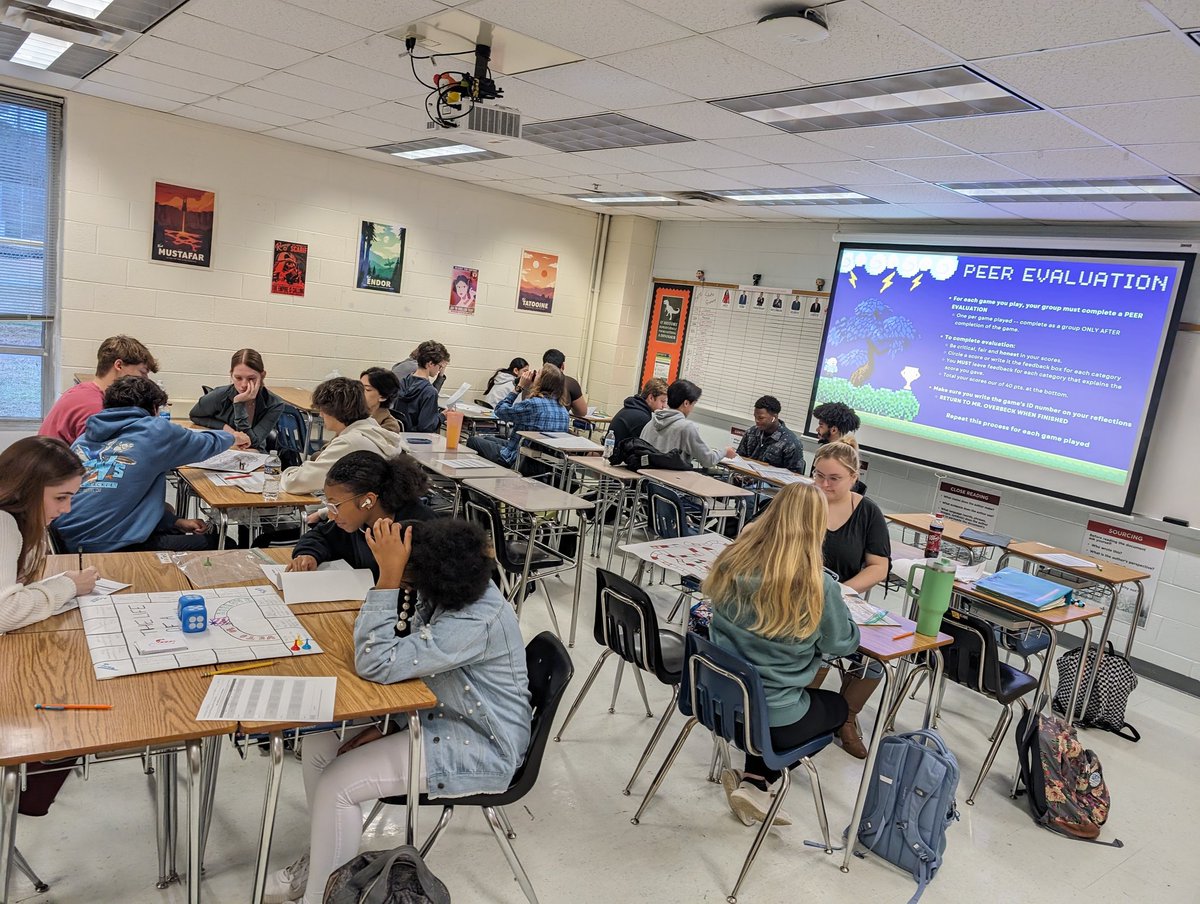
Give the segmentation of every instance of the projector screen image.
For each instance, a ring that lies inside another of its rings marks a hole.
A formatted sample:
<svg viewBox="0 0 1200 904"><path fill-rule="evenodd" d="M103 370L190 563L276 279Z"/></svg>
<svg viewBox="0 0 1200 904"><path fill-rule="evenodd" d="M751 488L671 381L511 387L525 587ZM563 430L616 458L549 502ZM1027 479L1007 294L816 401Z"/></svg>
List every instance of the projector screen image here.
<svg viewBox="0 0 1200 904"><path fill-rule="evenodd" d="M813 403L836 401L851 405L863 421L863 446L923 463L1118 510L1131 508L1154 407L1192 263L1192 255L926 246L841 245Z"/></svg>

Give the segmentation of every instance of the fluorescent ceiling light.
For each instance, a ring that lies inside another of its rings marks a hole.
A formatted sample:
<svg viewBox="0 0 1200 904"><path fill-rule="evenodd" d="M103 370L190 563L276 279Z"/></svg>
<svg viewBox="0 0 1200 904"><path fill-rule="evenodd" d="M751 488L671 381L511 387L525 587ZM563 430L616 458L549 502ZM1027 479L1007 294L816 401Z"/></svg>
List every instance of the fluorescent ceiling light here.
<svg viewBox="0 0 1200 904"><path fill-rule="evenodd" d="M414 160L441 157L488 153L486 150L463 144L457 144L441 147L420 149L404 151L395 151L391 152L393 156Z"/></svg>
<svg viewBox="0 0 1200 904"><path fill-rule="evenodd" d="M73 43L38 34L29 34L11 58L12 62L38 69L48 69L67 49L71 48Z"/></svg>
<svg viewBox="0 0 1200 904"><path fill-rule="evenodd" d="M860 193L838 186L816 186L813 187L764 190L716 191L712 193L726 200L747 204L792 204L797 205L820 204L875 204L883 202Z"/></svg>
<svg viewBox="0 0 1200 904"><path fill-rule="evenodd" d="M1083 201L1109 201L1196 200L1197 192L1185 185L1167 177L1147 178L964 183L940 183L941 187L968 197L996 201L1072 200Z"/></svg>
<svg viewBox="0 0 1200 904"><path fill-rule="evenodd" d="M51 0L47 5L51 8L86 18L96 19L114 0Z"/></svg>
<svg viewBox="0 0 1200 904"><path fill-rule="evenodd" d="M628 193L624 194L583 194L569 196L575 199L590 203L609 205L623 204L624 205L639 204L676 206L680 204L679 200L667 196L641 193Z"/></svg>
<svg viewBox="0 0 1200 904"><path fill-rule="evenodd" d="M954 118L1040 109L965 66L944 68L715 101L714 105L788 132L796 133Z"/></svg>

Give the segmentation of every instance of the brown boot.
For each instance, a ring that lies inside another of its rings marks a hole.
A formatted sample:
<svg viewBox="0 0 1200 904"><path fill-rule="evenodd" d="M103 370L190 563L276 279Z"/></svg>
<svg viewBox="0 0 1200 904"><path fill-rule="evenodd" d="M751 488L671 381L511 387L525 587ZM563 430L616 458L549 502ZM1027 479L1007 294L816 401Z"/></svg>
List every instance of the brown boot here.
<svg viewBox="0 0 1200 904"><path fill-rule="evenodd" d="M866 759L867 752L856 718L874 692L881 680L847 676L843 677L841 693L848 705L849 713L847 720L838 731L838 737L842 747L849 754L859 759Z"/></svg>
<svg viewBox="0 0 1200 904"><path fill-rule="evenodd" d="M828 666L823 666L818 671L806 689L813 690L820 689L826 678L830 669Z"/></svg>

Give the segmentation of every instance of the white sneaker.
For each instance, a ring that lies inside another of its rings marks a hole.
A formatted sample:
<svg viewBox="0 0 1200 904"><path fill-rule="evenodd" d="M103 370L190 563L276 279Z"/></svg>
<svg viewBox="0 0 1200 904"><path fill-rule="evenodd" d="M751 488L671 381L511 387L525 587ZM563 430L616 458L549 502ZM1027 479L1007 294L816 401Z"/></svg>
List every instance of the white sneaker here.
<svg viewBox="0 0 1200 904"><path fill-rule="evenodd" d="M742 770L723 769L720 776L720 782L724 790L727 801L731 811L743 824L748 826L753 824L753 820L749 818L734 805L733 796L742 782Z"/></svg>
<svg viewBox="0 0 1200 904"><path fill-rule="evenodd" d="M730 796L730 805L736 815L747 825L765 820L776 791L764 791L744 780ZM781 807L777 812L773 825L786 826L793 824L790 816Z"/></svg>
<svg viewBox="0 0 1200 904"><path fill-rule="evenodd" d="M293 863L268 876L262 900L263 904L285 904L299 900L304 897L309 875L309 855L305 854Z"/></svg>

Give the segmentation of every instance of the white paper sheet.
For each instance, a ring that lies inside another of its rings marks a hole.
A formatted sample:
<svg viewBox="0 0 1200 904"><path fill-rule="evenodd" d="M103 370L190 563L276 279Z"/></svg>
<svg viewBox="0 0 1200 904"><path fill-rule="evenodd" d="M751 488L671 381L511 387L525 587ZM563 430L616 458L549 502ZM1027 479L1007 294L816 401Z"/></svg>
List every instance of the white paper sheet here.
<svg viewBox="0 0 1200 904"><path fill-rule="evenodd" d="M899 622L895 621L886 611L865 602L856 602L846 598L846 603L855 624L862 626L873 626L877 625L894 626L899 626Z"/></svg>
<svg viewBox="0 0 1200 904"><path fill-rule="evenodd" d="M1078 557L1067 553L1043 553L1041 557L1054 563L1062 566L1076 568L1097 568L1096 563Z"/></svg>
<svg viewBox="0 0 1200 904"><path fill-rule="evenodd" d="M267 579L277 588L282 590L282 576L286 571L288 566L283 564L264 563L259 565ZM353 570L348 562L339 559L319 564L316 571L340 571L345 572Z"/></svg>
<svg viewBox="0 0 1200 904"><path fill-rule="evenodd" d="M467 393L470 389L470 383L463 383L453 394L448 397L442 407L446 409L453 408Z"/></svg>
<svg viewBox="0 0 1200 904"><path fill-rule="evenodd" d="M229 449L203 461L188 465L188 467L202 468L208 470L247 473L262 467L268 459L268 455L261 453L240 451Z"/></svg>
<svg viewBox="0 0 1200 904"><path fill-rule="evenodd" d="M370 570L364 569L305 572L285 572L282 576L282 588L285 601L288 605L307 603L364 600L368 591L374 587L375 580Z"/></svg>
<svg viewBox="0 0 1200 904"><path fill-rule="evenodd" d="M122 583L106 579L99 578L92 593L70 599L52 613L52 615L58 615L80 607L80 605L92 603L118 592L130 586L128 583ZM56 576L60 576L66 572Z"/></svg>
<svg viewBox="0 0 1200 904"><path fill-rule="evenodd" d="M335 677L306 678L258 676L214 675L196 718L200 721L225 721L300 722L317 723L333 721L337 681Z"/></svg>
<svg viewBox="0 0 1200 904"><path fill-rule="evenodd" d="M454 470L485 469L496 467L494 463L481 457L463 457L465 458L447 459L440 459L434 460L438 463Z"/></svg>
<svg viewBox="0 0 1200 904"><path fill-rule="evenodd" d="M260 471L249 473L227 473L215 472L210 475L211 482L218 485L227 486L239 489L249 494L259 494L263 492L265 485L265 473Z"/></svg>

